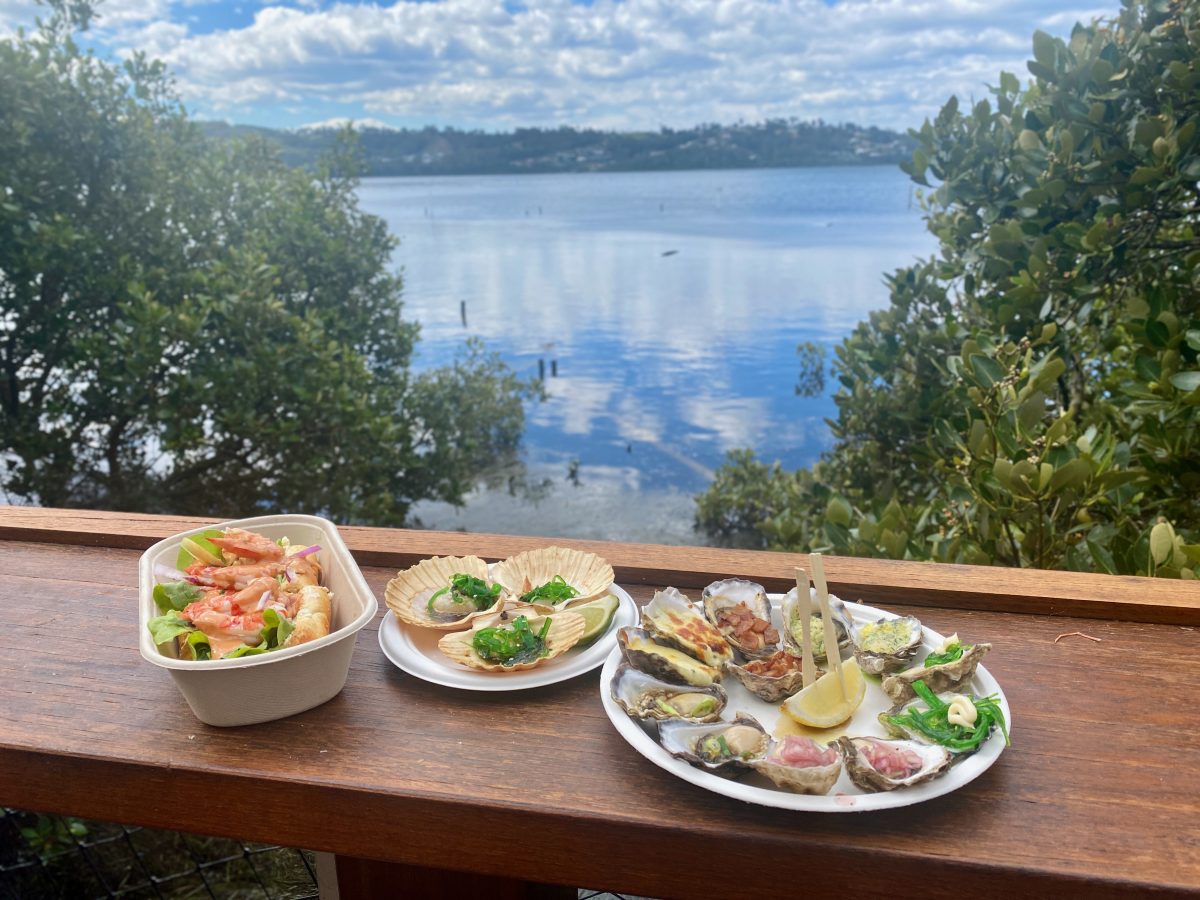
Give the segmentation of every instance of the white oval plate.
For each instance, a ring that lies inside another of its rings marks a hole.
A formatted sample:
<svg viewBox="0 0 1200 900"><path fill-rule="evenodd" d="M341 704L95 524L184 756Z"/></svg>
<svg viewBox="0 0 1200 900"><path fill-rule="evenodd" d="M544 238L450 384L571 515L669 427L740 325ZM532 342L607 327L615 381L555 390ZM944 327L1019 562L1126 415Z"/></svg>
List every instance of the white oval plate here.
<svg viewBox="0 0 1200 900"><path fill-rule="evenodd" d="M611 697L609 687L622 658L619 647L613 647L601 673L601 698L605 711L621 736L648 760L685 781L715 793L754 804L813 812L851 812L894 808L914 804L952 792L978 777L997 760L1005 744L997 729L979 751L953 766L947 774L916 786L878 793L864 792L852 783L844 770L827 795L802 795L778 788L765 777L753 772L737 781L702 770L672 756L656 741L656 727L631 718ZM848 724L831 730L830 739L842 734L887 737L876 716L893 705L874 678L867 676L867 695ZM720 681L730 697L723 718L731 719L737 711L749 712L772 734L782 714L777 705L764 702L746 689L736 678L728 677ZM1012 731L1011 711L1006 698L995 679L980 664L968 689L977 696L997 694L1010 735ZM860 604L845 603L848 612L856 622L876 621L880 618L897 618L895 614ZM931 652L942 646L943 636L924 627L922 648ZM779 608L780 595L771 595L775 625L782 625Z"/></svg>
<svg viewBox="0 0 1200 900"><path fill-rule="evenodd" d="M406 626L389 609L379 628L379 644L385 656L401 670L429 682L455 688L479 691L508 691L534 688L563 681L592 670L603 663L610 650L615 650L616 629L636 622L638 615L637 606L629 594L614 583L609 592L618 598L619 604L607 631L587 647L579 650L573 649L537 668L507 673L475 670L451 661L437 647L438 640L449 632Z"/></svg>

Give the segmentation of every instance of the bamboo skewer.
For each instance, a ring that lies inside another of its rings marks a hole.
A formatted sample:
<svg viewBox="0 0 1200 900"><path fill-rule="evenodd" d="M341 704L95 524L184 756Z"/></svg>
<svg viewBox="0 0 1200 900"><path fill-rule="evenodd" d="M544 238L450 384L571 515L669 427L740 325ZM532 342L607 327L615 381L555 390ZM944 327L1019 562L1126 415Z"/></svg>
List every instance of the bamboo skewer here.
<svg viewBox="0 0 1200 900"><path fill-rule="evenodd" d="M840 651L829 605L829 595L822 562L821 554L813 552L810 556L810 566L812 570L812 578L816 588L818 603L820 607L824 632L824 644L826 652L826 658L836 676L843 700L848 700L845 682L840 657Z"/></svg>
<svg viewBox="0 0 1200 900"><path fill-rule="evenodd" d="M797 593L797 608L800 612L802 632L802 681L803 687L807 687L816 680L816 669L812 647L811 624L811 595L808 576L803 568L797 566L795 570ZM789 627L788 622L784 621L785 628Z"/></svg>

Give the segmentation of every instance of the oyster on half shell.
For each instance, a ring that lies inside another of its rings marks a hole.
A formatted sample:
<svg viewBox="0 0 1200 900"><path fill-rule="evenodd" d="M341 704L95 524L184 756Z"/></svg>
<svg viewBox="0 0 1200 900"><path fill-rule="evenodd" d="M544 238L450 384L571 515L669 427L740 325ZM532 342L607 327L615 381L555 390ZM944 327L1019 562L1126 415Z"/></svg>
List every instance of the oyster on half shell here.
<svg viewBox="0 0 1200 900"><path fill-rule="evenodd" d="M732 722L698 724L679 719L672 719L659 722L659 743L675 757L685 760L694 766L712 772L728 772L749 767L750 762L764 756L772 740L760 723L748 714L739 712Z"/></svg>
<svg viewBox="0 0 1200 900"><path fill-rule="evenodd" d="M674 647L669 647L655 641L650 633L641 628L626 626L617 630L617 641L625 660L636 669L669 682L707 687L721 680L721 670L705 664Z"/></svg>
<svg viewBox="0 0 1200 900"><path fill-rule="evenodd" d="M959 691L973 679L979 662L992 646L987 643L981 643L965 648L960 658L951 662L929 666L920 666L885 677L882 682L882 689L894 702L901 703L916 696L911 684L920 679L935 693L954 692Z"/></svg>
<svg viewBox="0 0 1200 900"><path fill-rule="evenodd" d="M852 632L855 656L863 672L876 675L896 672L908 666L921 646L923 634L920 621L911 615L897 618L881 618L876 621L857 626Z"/></svg>
<svg viewBox="0 0 1200 900"><path fill-rule="evenodd" d="M857 786L866 791L877 792L915 785L932 779L946 772L951 764L952 756L945 748L909 740L885 740L874 737L843 737L838 738L837 743L844 759L848 775Z"/></svg>
<svg viewBox="0 0 1200 900"><path fill-rule="evenodd" d="M814 659L819 662L826 659L823 623L817 602L815 589L811 589L807 604L801 603L797 589L793 587L782 599L783 641L785 649L796 657L802 656L802 623L800 616L807 607L810 620ZM839 648L848 648L851 644L852 620L843 602L832 594L829 598L831 612Z"/></svg>
<svg viewBox="0 0 1200 900"><path fill-rule="evenodd" d="M749 659L769 656L778 650L779 632L771 623L772 606L765 590L760 584L742 579L733 578L712 583L703 590L701 600L705 618L715 626L729 643Z"/></svg>
<svg viewBox="0 0 1200 900"><path fill-rule="evenodd" d="M777 703L804 688L801 659L781 649L768 657L748 661L744 667L730 662L725 669L731 673L750 691L761 699L769 703ZM823 670L818 668L816 675L823 674Z"/></svg>
<svg viewBox="0 0 1200 900"><path fill-rule="evenodd" d="M754 770L766 776L778 786L797 793L822 795L828 793L841 774L843 760L833 745L823 746L809 736L789 735L778 741L772 741L768 751L763 757L750 763Z"/></svg>
<svg viewBox="0 0 1200 900"><path fill-rule="evenodd" d="M651 601L641 610L641 626L656 638L681 650L708 665L720 669L733 658L733 649L717 629L699 613L684 594L671 586L655 593Z"/></svg>
<svg viewBox="0 0 1200 900"><path fill-rule="evenodd" d="M610 683L610 693L613 700L634 718L662 720L680 718L695 722L708 722L717 721L727 702L727 694L718 684L706 687L668 683L623 663L617 670Z"/></svg>

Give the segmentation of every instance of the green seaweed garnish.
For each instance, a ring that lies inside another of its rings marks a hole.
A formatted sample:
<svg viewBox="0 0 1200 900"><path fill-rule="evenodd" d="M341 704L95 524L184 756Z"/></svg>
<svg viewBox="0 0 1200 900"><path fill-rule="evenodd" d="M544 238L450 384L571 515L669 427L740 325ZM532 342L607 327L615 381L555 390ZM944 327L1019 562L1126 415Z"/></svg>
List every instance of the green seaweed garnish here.
<svg viewBox="0 0 1200 900"><path fill-rule="evenodd" d="M479 629L472 638L472 645L478 655L485 660L499 663L505 667L538 659L549 653L545 639L551 626L551 619L546 617L538 634L534 634L525 616L518 616L510 626L496 626Z"/></svg>
<svg viewBox="0 0 1200 900"><path fill-rule="evenodd" d="M933 654L929 654L924 661L924 666L927 668L936 665L940 665L953 662L959 660L970 647L964 645L959 641L955 641L945 648L944 652Z"/></svg>
<svg viewBox="0 0 1200 900"><path fill-rule="evenodd" d="M561 575L556 575L548 582L522 595L520 599L524 602L532 603L541 602L553 605L578 597L579 592L564 580Z"/></svg>
<svg viewBox="0 0 1200 900"><path fill-rule="evenodd" d="M918 680L912 683L913 690L928 708L922 711L912 705L902 713L895 715L881 714L880 719L897 727L918 733L931 741L958 753L974 752L988 738L994 726L998 726L1003 734L1006 746L1011 745L998 696L994 694L984 698L970 698L977 711L977 721L970 727L952 724L948 720L949 705L932 692L923 681Z"/></svg>
<svg viewBox="0 0 1200 900"><path fill-rule="evenodd" d="M454 600L463 603L470 603L478 611L490 608L499 596L502 586L498 583L489 587L483 579L467 574L458 573L452 576L451 584L434 593L430 598L427 605L428 612L433 613L435 600L449 592Z"/></svg>

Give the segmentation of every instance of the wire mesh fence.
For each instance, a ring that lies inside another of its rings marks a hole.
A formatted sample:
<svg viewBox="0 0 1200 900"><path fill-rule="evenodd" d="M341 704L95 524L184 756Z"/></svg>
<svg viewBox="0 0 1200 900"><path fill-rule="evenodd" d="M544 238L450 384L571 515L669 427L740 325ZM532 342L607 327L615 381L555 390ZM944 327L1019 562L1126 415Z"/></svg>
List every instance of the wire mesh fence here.
<svg viewBox="0 0 1200 900"><path fill-rule="evenodd" d="M212 898L218 900L300 900L319 897L313 857L308 851L8 809L0 809L0 897L4 900L57 900L61 898L121 898L125 900L181 900L185 898Z"/></svg>

